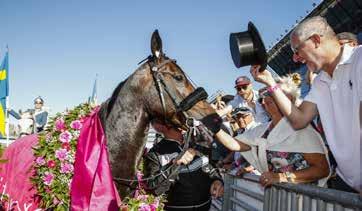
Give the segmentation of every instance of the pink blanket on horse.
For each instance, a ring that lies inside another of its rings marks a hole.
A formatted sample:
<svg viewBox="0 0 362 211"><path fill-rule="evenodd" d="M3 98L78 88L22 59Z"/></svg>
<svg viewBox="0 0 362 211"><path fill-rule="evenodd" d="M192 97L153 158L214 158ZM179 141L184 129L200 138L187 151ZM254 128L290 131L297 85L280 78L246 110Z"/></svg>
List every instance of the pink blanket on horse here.
<svg viewBox="0 0 362 211"><path fill-rule="evenodd" d="M119 210L119 206L121 201L113 181L108 156L108 152L106 148L106 138L104 134L100 120L96 112L85 121L77 144L77 149L74 170L74 175L71 187L71 206L72 210Z"/></svg>
<svg viewBox="0 0 362 211"><path fill-rule="evenodd" d="M77 147L76 157L74 165L74 175L71 186L71 210L118 210L121 201L112 179L106 144L106 139L96 111L84 121L82 130L79 137ZM0 176L0 184L1 192L9 195L10 208L16 206L18 210L36 210L40 202L35 199L36 191L29 179L31 175L35 172L31 167L35 159L31 148L37 144L38 140L37 135L32 135L17 140L6 149L2 158L10 160L6 163L1 165ZM17 203L12 202L17 201Z"/></svg>
<svg viewBox="0 0 362 211"><path fill-rule="evenodd" d="M4 164L0 164L0 180L1 194L5 194L8 195L9 199L4 205L9 208L9 207L18 208L14 210L37 210L39 203L35 198L36 194L36 190L30 180L29 181L30 176L34 174L34 170L31 168L35 159L33 154L32 147L38 143L38 139L36 135L30 135L17 140L8 147L1 158L9 160ZM2 201L4 201L4 197L1 197Z"/></svg>

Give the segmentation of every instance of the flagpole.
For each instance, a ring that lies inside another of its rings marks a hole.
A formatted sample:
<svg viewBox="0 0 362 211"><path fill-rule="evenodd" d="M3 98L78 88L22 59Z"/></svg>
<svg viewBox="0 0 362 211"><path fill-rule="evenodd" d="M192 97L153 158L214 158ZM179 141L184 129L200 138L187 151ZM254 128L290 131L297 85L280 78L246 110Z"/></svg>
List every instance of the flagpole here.
<svg viewBox="0 0 362 211"><path fill-rule="evenodd" d="M9 98L7 95L6 100L5 118L6 124L5 129L6 133L5 131L6 135L6 147L10 146L9 145L9 141L10 143L9 138L10 135L9 130L10 127L9 122L10 124L9 118L9 114L8 109L10 108L9 105L10 105L9 102Z"/></svg>
<svg viewBox="0 0 362 211"><path fill-rule="evenodd" d="M9 145L9 141L10 143L9 139L10 133L9 134L10 128L9 114L8 110L10 109L10 101L9 96L10 95L6 96L6 102L5 107L6 105L5 118L6 124L5 128L6 134L6 144L7 148ZM9 48L7 44L6 49L7 47L7 54L9 54ZM8 79L8 84L10 79L9 76L9 75L7 75ZM9 68L8 66L7 73L9 73ZM9 60L9 55L8 56L7 60L8 58Z"/></svg>

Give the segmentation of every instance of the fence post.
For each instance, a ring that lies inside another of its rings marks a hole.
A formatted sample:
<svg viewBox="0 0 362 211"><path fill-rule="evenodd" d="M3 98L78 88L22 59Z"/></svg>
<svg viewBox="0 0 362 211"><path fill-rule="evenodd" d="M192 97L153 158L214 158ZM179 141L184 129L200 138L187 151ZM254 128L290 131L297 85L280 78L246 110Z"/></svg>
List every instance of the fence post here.
<svg viewBox="0 0 362 211"><path fill-rule="evenodd" d="M230 209L231 202L230 198L231 198L233 194L232 191L233 191L231 187L232 186L234 182L233 180L234 180L232 176L228 174L225 174L224 179L224 190L223 201L222 210L225 211L229 211Z"/></svg>

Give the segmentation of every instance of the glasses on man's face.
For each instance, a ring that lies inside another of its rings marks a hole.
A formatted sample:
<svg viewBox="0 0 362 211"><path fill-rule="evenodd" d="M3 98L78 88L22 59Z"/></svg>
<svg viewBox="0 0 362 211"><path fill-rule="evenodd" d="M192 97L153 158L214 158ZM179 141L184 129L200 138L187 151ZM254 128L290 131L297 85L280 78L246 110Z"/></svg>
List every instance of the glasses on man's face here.
<svg viewBox="0 0 362 211"><path fill-rule="evenodd" d="M248 85L244 85L236 87L237 92L238 91L245 90L248 88Z"/></svg>
<svg viewBox="0 0 362 211"><path fill-rule="evenodd" d="M311 36L306 39L302 41L297 45L293 47L292 45L291 48L294 54L299 55L299 53L298 53L300 49L302 46L303 45L313 36Z"/></svg>
<svg viewBox="0 0 362 211"><path fill-rule="evenodd" d="M297 45L293 47L292 45L291 48L294 54L298 55L299 56L299 54L298 54L300 49L302 46L303 45L310 39L313 37L311 36L318 35L319 37L323 37L323 35L319 34L314 34L310 36L306 39L302 41Z"/></svg>
<svg viewBox="0 0 362 211"><path fill-rule="evenodd" d="M35 102L35 104L42 104L42 102Z"/></svg>

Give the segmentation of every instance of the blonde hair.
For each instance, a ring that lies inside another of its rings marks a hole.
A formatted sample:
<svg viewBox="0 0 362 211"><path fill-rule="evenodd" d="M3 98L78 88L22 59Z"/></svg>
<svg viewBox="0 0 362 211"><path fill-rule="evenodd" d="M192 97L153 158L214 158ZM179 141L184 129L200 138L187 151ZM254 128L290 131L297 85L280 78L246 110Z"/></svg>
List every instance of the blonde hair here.
<svg viewBox="0 0 362 211"><path fill-rule="evenodd" d="M283 76L278 79L278 83L281 89L284 93L292 96L293 100L292 100L294 104L298 104L299 103L299 99L301 95L300 85L301 85L302 80L300 74L296 73L292 73L294 74L289 74L285 76Z"/></svg>

